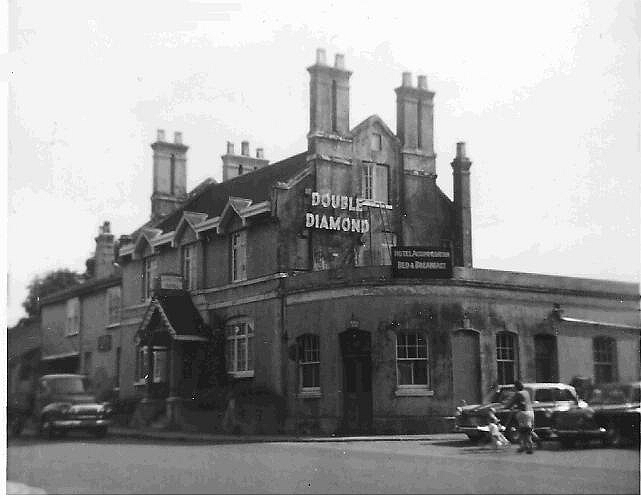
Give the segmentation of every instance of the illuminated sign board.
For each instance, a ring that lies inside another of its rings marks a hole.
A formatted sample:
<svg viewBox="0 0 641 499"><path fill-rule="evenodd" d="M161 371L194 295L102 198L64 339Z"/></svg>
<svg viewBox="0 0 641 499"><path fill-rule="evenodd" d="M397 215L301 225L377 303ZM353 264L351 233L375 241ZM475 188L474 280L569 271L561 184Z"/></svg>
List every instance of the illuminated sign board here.
<svg viewBox="0 0 641 499"><path fill-rule="evenodd" d="M327 193L311 192L311 208L320 212L306 212L305 215L305 227L309 228L349 232L365 233L369 231L370 227L369 220L352 214L359 214L363 212L363 199L357 197ZM331 210L331 214L321 212L322 209Z"/></svg>
<svg viewBox="0 0 641 499"><path fill-rule="evenodd" d="M398 246L392 248L392 271L394 277L415 277L438 278L452 278L452 263L451 252L449 248L435 247L424 247Z"/></svg>

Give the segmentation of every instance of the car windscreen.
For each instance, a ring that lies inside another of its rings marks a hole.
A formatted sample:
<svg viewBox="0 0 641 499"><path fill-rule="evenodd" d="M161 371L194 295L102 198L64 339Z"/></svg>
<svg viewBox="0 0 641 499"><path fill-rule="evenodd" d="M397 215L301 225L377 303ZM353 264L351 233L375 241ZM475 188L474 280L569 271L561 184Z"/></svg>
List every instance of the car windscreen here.
<svg viewBox="0 0 641 499"><path fill-rule="evenodd" d="M53 392L56 393L79 394L87 393L89 389L88 382L85 378L79 377L66 377L62 378L52 378L44 380L43 384Z"/></svg>
<svg viewBox="0 0 641 499"><path fill-rule="evenodd" d="M590 398L589 403L596 404L622 404L630 402L640 402L640 391L638 387L622 386L612 385L614 386L601 386L594 389Z"/></svg>

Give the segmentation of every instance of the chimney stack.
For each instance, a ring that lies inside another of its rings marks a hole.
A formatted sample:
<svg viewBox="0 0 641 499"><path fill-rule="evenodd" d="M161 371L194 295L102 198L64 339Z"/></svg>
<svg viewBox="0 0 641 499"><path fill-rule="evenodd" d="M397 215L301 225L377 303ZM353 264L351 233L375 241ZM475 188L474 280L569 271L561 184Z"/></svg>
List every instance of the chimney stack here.
<svg viewBox="0 0 641 499"><path fill-rule="evenodd" d="M247 141L242 141L241 144L241 155L244 156L248 156L250 155L249 150L249 142Z"/></svg>
<svg viewBox="0 0 641 499"><path fill-rule="evenodd" d="M418 75L416 87L412 85L412 72L402 72L402 85L395 89L397 97L397 135L402 144L403 166L405 171L418 171L432 176L436 176L435 163L433 123L433 102L434 92L428 91L426 75Z"/></svg>
<svg viewBox="0 0 641 499"><path fill-rule="evenodd" d="M345 55L339 53L335 54L334 66L327 66L325 50L319 48L316 52L316 63L306 69L310 74L310 128L308 137L310 149L319 152L315 147L315 137L322 137L339 136L346 137L349 133L349 79L352 72L345 69Z"/></svg>
<svg viewBox="0 0 641 499"><path fill-rule="evenodd" d="M257 148L256 151L256 158L263 159L264 155L264 153L263 148Z"/></svg>
<svg viewBox="0 0 641 499"><path fill-rule="evenodd" d="M151 212L151 220L155 221L167 215L179 207L186 198L186 152L189 148L182 143L182 132L174 132L174 142L165 142L165 130L158 130L156 143L151 144L153 152L153 192L151 198L152 207Z"/></svg>
<svg viewBox="0 0 641 499"><path fill-rule="evenodd" d="M471 215L470 170L472 162L466 157L466 148L464 142L458 142L456 150L456 156L451 164L453 171L453 189L455 220L454 261L455 266L472 267L473 263L472 258L472 238Z"/></svg>
<svg viewBox="0 0 641 499"><path fill-rule="evenodd" d="M263 148L256 148L256 157L250 155L249 141L242 141L240 154L236 154L234 148L234 144L229 141L227 143L226 154L222 155L223 183L240 175L243 175L264 167L268 165L269 161L264 158L264 152Z"/></svg>
<svg viewBox="0 0 641 499"><path fill-rule="evenodd" d="M114 269L113 265L115 260L114 235L110 232L110 222L105 221L99 229L99 235L95 238L96 244L94 270L93 274L96 279L100 279L111 275Z"/></svg>
<svg viewBox="0 0 641 499"><path fill-rule="evenodd" d="M229 141L227 141L227 154L229 155L233 155L234 153L234 143Z"/></svg>

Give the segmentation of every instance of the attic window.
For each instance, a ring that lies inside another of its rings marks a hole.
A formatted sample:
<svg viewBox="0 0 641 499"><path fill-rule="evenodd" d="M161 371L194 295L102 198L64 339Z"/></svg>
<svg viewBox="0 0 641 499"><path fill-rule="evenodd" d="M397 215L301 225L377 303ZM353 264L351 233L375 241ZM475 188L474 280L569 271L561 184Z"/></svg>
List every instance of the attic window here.
<svg viewBox="0 0 641 499"><path fill-rule="evenodd" d="M382 138L381 134L374 133L371 137L371 150L376 151L381 151L382 149Z"/></svg>

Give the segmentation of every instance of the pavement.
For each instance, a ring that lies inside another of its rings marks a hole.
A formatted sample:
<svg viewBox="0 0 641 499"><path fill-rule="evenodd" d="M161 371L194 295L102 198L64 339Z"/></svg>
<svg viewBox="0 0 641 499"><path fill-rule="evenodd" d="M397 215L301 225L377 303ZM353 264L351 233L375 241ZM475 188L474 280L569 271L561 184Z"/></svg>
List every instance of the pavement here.
<svg viewBox="0 0 641 499"><path fill-rule="evenodd" d="M370 441L441 441L466 440L465 436L459 433L441 434L399 435L369 435L347 436L330 436L286 435L282 434L274 435L237 435L197 433L147 428L142 429L114 426L109 429L110 435L130 438L147 440L151 439L184 442L194 442L218 444L284 442L347 442Z"/></svg>

